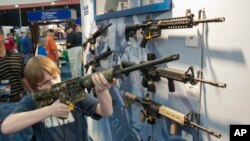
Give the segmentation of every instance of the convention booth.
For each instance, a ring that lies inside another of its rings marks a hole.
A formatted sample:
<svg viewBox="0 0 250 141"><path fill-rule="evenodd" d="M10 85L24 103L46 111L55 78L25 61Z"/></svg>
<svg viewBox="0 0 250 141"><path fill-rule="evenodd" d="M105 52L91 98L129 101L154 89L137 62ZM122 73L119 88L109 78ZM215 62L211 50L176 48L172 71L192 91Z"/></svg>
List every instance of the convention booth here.
<svg viewBox="0 0 250 141"><path fill-rule="evenodd" d="M39 37L44 36L46 36L46 33L48 29L53 29L55 34L55 39L59 52L59 56L62 56L63 53L66 49L65 44L66 38L66 34L64 31L65 24L66 25L70 25L75 28L76 24L77 15L76 17L76 11L72 9L68 9L64 8L66 9L55 9L40 11L33 11L28 13L28 20L30 23L30 27L32 35L33 42L34 44L34 48L36 48L39 38Z"/></svg>

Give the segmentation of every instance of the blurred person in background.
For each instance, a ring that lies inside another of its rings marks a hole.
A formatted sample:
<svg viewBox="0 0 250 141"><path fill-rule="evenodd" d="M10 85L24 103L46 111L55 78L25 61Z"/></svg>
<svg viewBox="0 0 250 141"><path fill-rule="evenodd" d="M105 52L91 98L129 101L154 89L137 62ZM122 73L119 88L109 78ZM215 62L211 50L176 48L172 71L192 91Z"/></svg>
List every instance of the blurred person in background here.
<svg viewBox="0 0 250 141"><path fill-rule="evenodd" d="M81 26L77 26L76 28L76 32L80 34L82 38L82 30Z"/></svg>
<svg viewBox="0 0 250 141"><path fill-rule="evenodd" d="M47 56L47 50L46 49L47 41L45 37L40 37L39 42L38 40L38 45L37 54L40 55Z"/></svg>
<svg viewBox="0 0 250 141"><path fill-rule="evenodd" d="M81 69L82 71L82 63L81 59L82 53L82 46L81 48L82 42L82 38L80 34L73 30L71 26L67 25L66 24L65 31L67 34L66 46L68 55L69 65L70 63L71 76L74 77L82 76Z"/></svg>
<svg viewBox="0 0 250 141"><path fill-rule="evenodd" d="M15 30L13 34L14 35L14 39L16 44L17 51L21 54L22 53L21 44L21 38L22 38Z"/></svg>
<svg viewBox="0 0 250 141"><path fill-rule="evenodd" d="M32 44L31 32L29 31L27 31L25 36L21 39L22 52L24 59L25 63L27 63L30 58L34 55L34 50Z"/></svg>
<svg viewBox="0 0 250 141"><path fill-rule="evenodd" d="M5 48L7 52L12 52L16 51L17 52L16 48L16 44L14 39L12 33L7 33L7 38L5 38L4 42Z"/></svg>
<svg viewBox="0 0 250 141"><path fill-rule="evenodd" d="M46 48L47 52L47 56L52 60L58 65L59 63L58 50L57 46L55 42L54 30L52 29L48 29L46 38L47 42Z"/></svg>

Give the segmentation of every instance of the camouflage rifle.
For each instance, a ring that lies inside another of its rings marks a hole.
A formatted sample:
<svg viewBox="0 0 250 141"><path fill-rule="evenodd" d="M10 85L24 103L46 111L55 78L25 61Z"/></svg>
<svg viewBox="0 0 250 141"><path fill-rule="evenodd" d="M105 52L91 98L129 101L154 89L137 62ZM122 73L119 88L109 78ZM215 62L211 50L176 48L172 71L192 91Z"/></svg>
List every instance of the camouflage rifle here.
<svg viewBox="0 0 250 141"><path fill-rule="evenodd" d="M32 94L33 99L37 105L39 107L43 107L51 104L58 99L63 103L68 104L73 110L74 106L74 102L75 103L84 99L86 95L85 90L86 89L90 89L94 88L94 83L93 83L91 78L91 74L80 77L78 77L68 80L62 82L54 85L49 89L41 91L36 92ZM168 57L163 58L150 61L137 65L126 67L122 66L122 64L116 66L110 69L101 72L107 80L107 81L112 82L113 78L120 78L122 75L127 74L133 71L138 70L156 65L163 63L165 63L179 59L179 54L175 54Z"/></svg>
<svg viewBox="0 0 250 141"><path fill-rule="evenodd" d="M86 40L82 45L84 50L86 49L88 43L89 43L93 46L96 42L96 38L103 34L107 29L108 28L113 24L111 23L105 26L101 25L102 26L98 27L98 30L91 34L89 38L87 39ZM92 50L94 49L90 50L90 51L94 51Z"/></svg>
<svg viewBox="0 0 250 141"><path fill-rule="evenodd" d="M126 26L125 31L126 40L128 41L129 37L131 37L136 34L136 31L140 29L142 29L143 38L140 45L141 47L145 48L147 41L161 36L161 30L164 29L178 29L189 28L193 28L193 26L197 26L200 23L220 22L222 22L226 21L224 17L209 19L202 19L194 20L194 14L192 14L190 9L188 9L186 13L186 16L182 17L171 18L167 19L153 20L148 16L146 17L146 21L143 21L142 24L138 24L129 26Z"/></svg>
<svg viewBox="0 0 250 141"><path fill-rule="evenodd" d="M89 66L92 66L92 72L95 72L96 67L100 66L99 65L100 60L102 59L106 60L104 59L108 59L106 58L114 52L108 47L106 51L102 53L97 56L96 56L89 62L85 65L86 72L87 74Z"/></svg>
<svg viewBox="0 0 250 141"><path fill-rule="evenodd" d="M142 110L141 117L141 121L146 121L150 124L154 124L156 119L159 118L160 115L165 117L175 122L173 123L175 124L171 125L171 128L175 128L175 129L171 129L171 134L175 134L176 131L175 123L177 123L181 125L188 125L192 127L195 127L204 131L218 138L222 137L221 136L221 134L214 131L208 128L206 128L192 121L190 118L194 113L190 112L190 113L186 115L175 110L170 108L163 105L157 104L159 103L154 102L148 98L147 97L142 99L128 92L125 92L124 97L124 101L126 105L126 107L130 106L133 102L137 102L141 104L143 106L144 110Z"/></svg>

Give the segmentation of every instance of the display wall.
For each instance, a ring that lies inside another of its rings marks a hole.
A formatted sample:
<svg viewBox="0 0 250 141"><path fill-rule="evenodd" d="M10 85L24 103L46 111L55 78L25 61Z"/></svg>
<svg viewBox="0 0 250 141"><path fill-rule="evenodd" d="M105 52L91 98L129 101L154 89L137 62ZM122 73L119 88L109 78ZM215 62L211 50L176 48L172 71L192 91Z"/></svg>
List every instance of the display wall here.
<svg viewBox="0 0 250 141"><path fill-rule="evenodd" d="M175 82L176 92L169 92L168 83L168 79L163 79L156 83L156 93L149 92L141 85L142 76L140 71L132 72L129 76L119 80L116 86L110 90L113 100L114 114L109 118L103 118L99 121L95 121L88 119L90 136L97 141L135 141L200 141L229 141L229 127L233 124L249 124L250 120L250 114L248 110L248 101L250 97L248 93L248 87L250 79L249 68L250 63L248 55L250 52L248 45L250 44L250 34L247 26L250 22L249 18L245 18L249 12L248 6L250 2L246 0L239 2L231 0L223 0L219 1L213 0L192 0L188 1L176 0L172 0L172 9L169 11L150 14L155 19L159 19L177 17L185 15L186 9L191 9L197 18L199 9L205 11L206 18L225 17L225 22L217 23L201 24L193 28L187 29L162 30L161 37L148 42L146 48L139 47L142 37L138 31L136 38L125 40L125 27L128 25L139 24L145 20L145 15L137 15L99 21L94 21L93 10L93 4L91 0L81 0L81 7L88 6L88 14L83 15L84 21L83 35L88 38L90 33L94 32L98 25L112 23L108 30L108 34L99 38L96 45L96 54L103 53L108 46L115 52L108 59L103 61L100 70L109 68L124 61L129 61L137 63L143 61L147 61L147 53L154 53L157 58L165 57L174 54L180 54L180 59L160 66L185 70L190 66L193 66L195 70L202 70L204 80L218 81L226 83L227 87L223 89L206 84L202 85L199 83L195 85L185 84L179 82ZM153 126L145 122L141 122L139 118L143 107L139 104L133 104L131 108L126 108L123 98L125 92L129 92L139 97L144 97L148 92L152 100L182 113L186 114L190 111L194 111L200 113L199 124L222 134L221 138L217 138L202 131L198 132L197 129L186 126L178 126L178 132L174 135L170 134L171 119L160 117ZM91 57L86 49L86 56L85 61L89 61ZM83 14L86 10L81 9Z"/></svg>

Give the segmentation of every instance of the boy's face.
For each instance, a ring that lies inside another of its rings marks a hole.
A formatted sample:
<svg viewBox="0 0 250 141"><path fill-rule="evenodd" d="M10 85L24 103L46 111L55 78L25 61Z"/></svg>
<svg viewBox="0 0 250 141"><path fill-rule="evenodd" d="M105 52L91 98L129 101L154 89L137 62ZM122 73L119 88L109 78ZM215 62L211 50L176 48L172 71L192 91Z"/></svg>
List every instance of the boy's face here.
<svg viewBox="0 0 250 141"><path fill-rule="evenodd" d="M61 78L59 74L53 75L51 75L46 72L44 72L44 80L41 82L37 83L37 90L44 90L50 88L51 88L51 86L57 83L60 83L61 82Z"/></svg>

